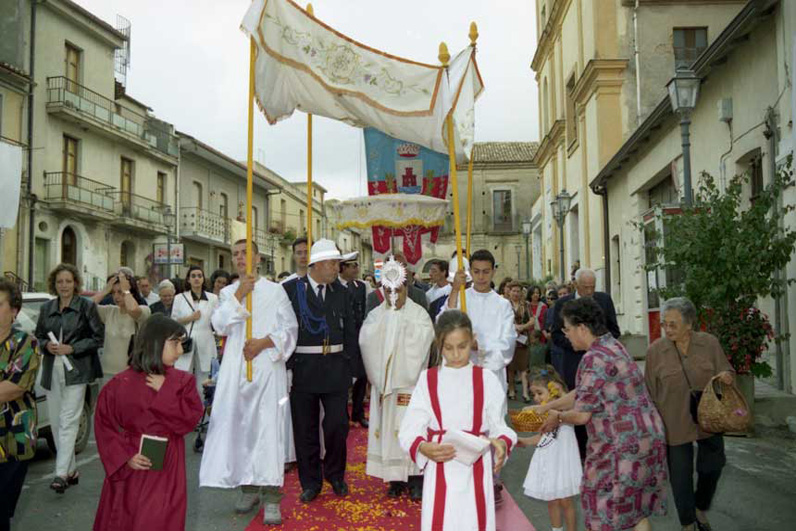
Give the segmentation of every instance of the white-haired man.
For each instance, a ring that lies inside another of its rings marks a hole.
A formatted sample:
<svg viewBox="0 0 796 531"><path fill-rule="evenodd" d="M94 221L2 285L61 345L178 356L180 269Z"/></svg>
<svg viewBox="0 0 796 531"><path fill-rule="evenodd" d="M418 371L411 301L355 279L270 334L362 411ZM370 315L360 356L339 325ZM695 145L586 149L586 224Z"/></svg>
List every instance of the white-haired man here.
<svg viewBox="0 0 796 531"><path fill-rule="evenodd" d="M602 309L605 319L605 323L610 333L617 339L620 335L620 331L617 321L614 304L609 294L596 291L596 274L593 270L586 268L580 268L575 274L576 293L559 298L553 308L554 313L551 334L553 344L562 354L556 369L563 378L569 389L575 389L575 382L579 364L585 352L581 351L576 352L563 332L563 320L561 316L561 309L567 302L578 298L587 297L593 298ZM576 426L576 433L582 457L585 456L585 450L588 437L584 426Z"/></svg>

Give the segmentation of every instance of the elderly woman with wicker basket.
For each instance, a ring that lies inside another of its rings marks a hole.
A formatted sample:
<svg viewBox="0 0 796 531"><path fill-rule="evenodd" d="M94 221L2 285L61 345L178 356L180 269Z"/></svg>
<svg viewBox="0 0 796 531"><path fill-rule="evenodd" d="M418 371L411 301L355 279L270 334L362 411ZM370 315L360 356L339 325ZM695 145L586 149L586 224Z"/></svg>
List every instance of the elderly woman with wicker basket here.
<svg viewBox="0 0 796 531"><path fill-rule="evenodd" d="M709 508L726 461L722 434L704 432L697 421L697 410L702 390L715 379L728 386L733 384L734 372L717 338L710 334L694 330L697 314L694 305L686 298L678 297L665 301L662 310L662 327L666 335L649 346L646 357L645 379L649 392L663 419L666 429L669 474L679 518L684 530L707 531L711 529L705 514ZM696 468L698 477L696 492L693 485L694 443L697 444ZM703 414L704 408L700 408L699 415Z"/></svg>

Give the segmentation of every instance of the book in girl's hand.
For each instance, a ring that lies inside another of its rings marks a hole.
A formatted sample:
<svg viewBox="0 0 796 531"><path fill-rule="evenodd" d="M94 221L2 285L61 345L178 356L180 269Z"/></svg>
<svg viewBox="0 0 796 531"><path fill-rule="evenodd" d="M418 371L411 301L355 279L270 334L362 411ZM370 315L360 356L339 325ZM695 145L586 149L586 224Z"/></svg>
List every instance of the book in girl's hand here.
<svg viewBox="0 0 796 531"><path fill-rule="evenodd" d="M163 469L168 441L168 439L163 437L148 435L144 434L141 437L139 453L147 457L152 463L150 470L161 470Z"/></svg>

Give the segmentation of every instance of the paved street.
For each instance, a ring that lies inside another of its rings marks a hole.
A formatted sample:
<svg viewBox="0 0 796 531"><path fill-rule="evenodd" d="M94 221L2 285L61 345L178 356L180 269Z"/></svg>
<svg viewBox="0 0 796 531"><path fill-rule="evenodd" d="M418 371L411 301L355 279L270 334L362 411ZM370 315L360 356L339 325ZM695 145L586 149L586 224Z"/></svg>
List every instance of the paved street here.
<svg viewBox="0 0 796 531"><path fill-rule="evenodd" d="M718 531L791 530L796 517L796 437L784 431L768 430L755 438L726 438L728 464L721 482L711 516L714 529ZM52 477L53 457L42 441L39 454L30 467L25 488L17 510L18 516L12 529L81 531L91 529L104 475L93 440L87 449L78 458L81 474L80 484L61 497L48 489ZM197 481L200 457L189 449L186 454L189 487L188 530L205 531L236 531L245 529L252 516L242 518L232 513L235 493L219 490L198 489ZM532 449L517 449L503 475L505 482L517 502L539 530L550 529L545 503L527 499L522 493L522 486L532 453ZM673 506L668 516L653 521L655 530L676 531L680 529Z"/></svg>

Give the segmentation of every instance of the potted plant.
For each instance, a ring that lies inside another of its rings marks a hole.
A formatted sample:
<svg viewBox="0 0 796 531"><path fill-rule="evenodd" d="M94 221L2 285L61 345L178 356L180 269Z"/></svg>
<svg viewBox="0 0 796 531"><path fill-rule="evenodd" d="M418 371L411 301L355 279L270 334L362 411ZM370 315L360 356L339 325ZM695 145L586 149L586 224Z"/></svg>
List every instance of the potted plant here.
<svg viewBox="0 0 796 531"><path fill-rule="evenodd" d="M653 249L658 263L647 265L648 269L662 267L669 270L667 287L659 290L661 297L686 296L696 306L701 327L718 338L728 359L738 375L738 383L752 408L754 397L754 377L769 377L773 370L762 357L772 341L782 341L775 334L768 317L756 307L761 298L779 296L794 279L780 279L775 275L788 264L796 247L796 230L779 224L786 211L794 210L793 204L778 208L778 201L784 189L793 183L790 157L786 164L757 196L750 200L746 193L749 175L735 176L722 191L710 175L703 172L693 207L683 206L681 214L663 216L663 245Z"/></svg>
<svg viewBox="0 0 796 531"><path fill-rule="evenodd" d="M289 228L284 231L282 238L282 240L286 245L291 245L296 238L296 236L295 231L291 228Z"/></svg>

